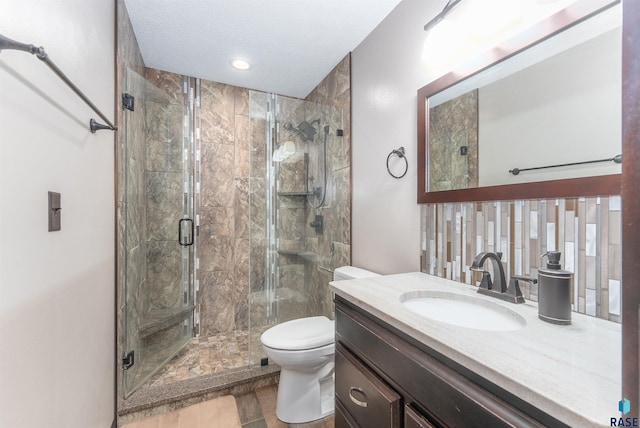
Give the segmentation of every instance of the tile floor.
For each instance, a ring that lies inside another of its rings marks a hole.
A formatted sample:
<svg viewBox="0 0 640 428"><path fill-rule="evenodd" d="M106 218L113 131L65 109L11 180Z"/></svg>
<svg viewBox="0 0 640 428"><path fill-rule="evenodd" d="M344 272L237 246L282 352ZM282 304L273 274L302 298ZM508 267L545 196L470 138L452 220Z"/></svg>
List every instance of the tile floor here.
<svg viewBox="0 0 640 428"><path fill-rule="evenodd" d="M247 367L249 363L249 343L247 331L233 331L228 333L223 333L209 337L196 337L163 368L156 373L145 383L144 387L153 387L203 376L231 371Z"/></svg>
<svg viewBox="0 0 640 428"><path fill-rule="evenodd" d="M171 412L150 417L137 421L123 425L122 428L212 428L216 427L233 428L242 428L236 403L236 399L231 395L227 395L179 409Z"/></svg>
<svg viewBox="0 0 640 428"><path fill-rule="evenodd" d="M274 385L261 388L253 392L236 397L236 401L240 418L242 424L242 428L334 428L334 416L332 415L322 419L308 423L302 424L287 424L277 419L275 412L276 408L277 386Z"/></svg>
<svg viewBox="0 0 640 428"><path fill-rule="evenodd" d="M199 427L218 428L229 428L233 427L250 428L334 428L334 415L308 423L300 424L287 424L277 419L275 412L276 408L277 386L271 385L234 397L226 396L180 409L180 410L146 418L123 426L123 428L195 428ZM229 406L236 407L229 410Z"/></svg>

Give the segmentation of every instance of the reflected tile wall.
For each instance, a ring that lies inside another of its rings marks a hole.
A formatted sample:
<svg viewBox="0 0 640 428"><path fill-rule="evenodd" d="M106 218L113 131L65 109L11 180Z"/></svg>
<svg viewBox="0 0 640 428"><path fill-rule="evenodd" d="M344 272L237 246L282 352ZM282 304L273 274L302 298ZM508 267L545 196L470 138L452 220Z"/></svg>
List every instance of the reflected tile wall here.
<svg viewBox="0 0 640 428"><path fill-rule="evenodd" d="M145 298L147 301L145 312L164 309L181 307L182 300L182 296L180 283L181 279L181 247L177 245L176 240L149 240L147 243L147 255L146 253L147 274L145 292Z"/></svg>
<svg viewBox="0 0 640 428"><path fill-rule="evenodd" d="M147 228L146 235L148 240L152 240L177 241L177 234L176 219L181 218L182 210L182 174L173 172L153 171L148 170L146 173L146 196Z"/></svg>
<svg viewBox="0 0 640 428"><path fill-rule="evenodd" d="M147 90L144 105L144 118L145 130L144 134L145 164L144 180L145 186L146 229L145 236L147 243L146 275L147 279L142 291L145 297L145 311L154 311L180 307L182 303L181 270L181 248L177 241L177 224L182 215L183 169L183 139L184 101L183 76L146 67L144 75L146 80L158 89L158 96L153 90ZM142 104L136 100L136 108ZM167 103L167 94L171 102Z"/></svg>
<svg viewBox="0 0 640 428"><path fill-rule="evenodd" d="M422 268L424 272L454 280L477 285L480 279L469 270L475 255L483 251L502 252L505 274L535 277L540 266L545 266L539 256L549 250L559 250L563 253L561 261L563 268L574 273L572 309L577 312L613 321L620 322L621 238L621 204L619 195L609 197L508 201L449 204L429 204L422 207ZM525 298L537 301L537 285L525 284L523 291Z"/></svg>
<svg viewBox="0 0 640 428"><path fill-rule="evenodd" d="M429 155L430 161L429 176L430 190L437 191L473 187L477 187L478 177L477 163L478 157L478 90L476 89L429 109ZM460 151L463 146L467 149L464 155Z"/></svg>

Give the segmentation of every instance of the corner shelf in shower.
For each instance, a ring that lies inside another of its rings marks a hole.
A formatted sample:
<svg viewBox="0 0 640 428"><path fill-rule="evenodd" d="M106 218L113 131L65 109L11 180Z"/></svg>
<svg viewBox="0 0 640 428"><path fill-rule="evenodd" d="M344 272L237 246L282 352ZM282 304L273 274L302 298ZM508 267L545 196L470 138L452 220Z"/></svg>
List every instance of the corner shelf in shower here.
<svg viewBox="0 0 640 428"><path fill-rule="evenodd" d="M138 330L141 338L152 335L186 319L190 315L195 306L191 305L186 307L165 309L161 310L153 310L144 315L140 322Z"/></svg>
<svg viewBox="0 0 640 428"><path fill-rule="evenodd" d="M285 249L278 249L277 252L281 255L293 255L306 259L310 261L314 261L317 255L313 252L305 250Z"/></svg>

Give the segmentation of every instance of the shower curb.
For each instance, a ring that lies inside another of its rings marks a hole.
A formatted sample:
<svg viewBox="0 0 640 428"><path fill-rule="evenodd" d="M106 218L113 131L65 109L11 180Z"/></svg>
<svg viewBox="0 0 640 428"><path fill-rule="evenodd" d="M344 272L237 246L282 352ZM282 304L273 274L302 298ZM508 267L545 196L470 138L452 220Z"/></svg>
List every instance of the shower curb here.
<svg viewBox="0 0 640 428"><path fill-rule="evenodd" d="M280 372L280 367L274 363L264 366L258 366L223 374L214 374L158 386L138 390L125 400L120 399L118 403L118 426L144 418L165 413L225 395L241 395L262 387L277 384Z"/></svg>

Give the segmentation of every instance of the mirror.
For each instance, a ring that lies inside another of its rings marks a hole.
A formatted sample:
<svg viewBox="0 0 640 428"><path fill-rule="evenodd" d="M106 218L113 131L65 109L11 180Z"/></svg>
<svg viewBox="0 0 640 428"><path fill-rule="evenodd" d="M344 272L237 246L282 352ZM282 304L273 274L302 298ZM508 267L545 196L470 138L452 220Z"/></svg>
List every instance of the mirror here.
<svg viewBox="0 0 640 428"><path fill-rule="evenodd" d="M474 61L462 72L450 73L418 90L418 203L545 198L620 194L621 114L621 18L619 1L603 0L583 0L573 4Z"/></svg>

